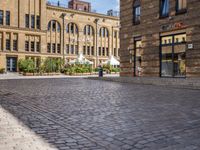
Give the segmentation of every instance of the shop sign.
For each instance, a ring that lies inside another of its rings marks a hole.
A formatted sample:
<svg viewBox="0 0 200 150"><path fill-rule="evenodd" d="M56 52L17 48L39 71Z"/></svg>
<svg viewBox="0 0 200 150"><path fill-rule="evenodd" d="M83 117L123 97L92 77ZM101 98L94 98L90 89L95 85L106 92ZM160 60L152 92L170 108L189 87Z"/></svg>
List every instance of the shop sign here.
<svg viewBox="0 0 200 150"><path fill-rule="evenodd" d="M177 22L179 23L169 24L161 26L161 30L163 31L176 29L180 29L185 27L185 25L181 22Z"/></svg>

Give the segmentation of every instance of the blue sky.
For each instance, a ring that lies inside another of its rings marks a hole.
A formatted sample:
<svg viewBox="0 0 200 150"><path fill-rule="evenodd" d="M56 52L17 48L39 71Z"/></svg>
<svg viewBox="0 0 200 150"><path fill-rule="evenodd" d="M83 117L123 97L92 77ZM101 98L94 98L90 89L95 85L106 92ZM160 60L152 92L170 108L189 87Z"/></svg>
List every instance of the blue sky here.
<svg viewBox="0 0 200 150"><path fill-rule="evenodd" d="M107 11L107 10L111 9L115 10L119 10L119 0L85 0L83 1L91 2L92 6L92 9L97 11L99 13L104 13L104 15ZM65 4L70 0L60 0L60 3ZM49 0L49 1L57 3L58 0Z"/></svg>

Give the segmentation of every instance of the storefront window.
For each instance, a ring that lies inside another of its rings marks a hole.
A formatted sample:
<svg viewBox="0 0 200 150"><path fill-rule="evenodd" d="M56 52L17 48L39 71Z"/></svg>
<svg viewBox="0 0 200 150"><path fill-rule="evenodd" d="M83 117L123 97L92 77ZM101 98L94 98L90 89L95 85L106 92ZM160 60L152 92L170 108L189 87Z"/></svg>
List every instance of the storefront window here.
<svg viewBox="0 0 200 150"><path fill-rule="evenodd" d="M181 34L177 35L167 36L161 38L161 76L166 77L185 77L186 75L186 64L185 60L186 54L186 43L185 45L186 39L186 34Z"/></svg>

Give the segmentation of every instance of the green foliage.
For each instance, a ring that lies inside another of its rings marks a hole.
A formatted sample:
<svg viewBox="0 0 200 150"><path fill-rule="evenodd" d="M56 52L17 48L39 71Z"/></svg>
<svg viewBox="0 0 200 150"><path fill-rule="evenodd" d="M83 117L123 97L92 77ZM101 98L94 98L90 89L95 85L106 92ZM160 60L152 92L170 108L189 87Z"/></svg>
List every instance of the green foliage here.
<svg viewBox="0 0 200 150"><path fill-rule="evenodd" d="M45 59L43 63L39 63L36 67L36 65L34 61L35 60L29 59L20 59L18 63L19 66L19 70L22 72L27 73L37 73L35 72L45 73L60 72L62 68L63 64L63 60L54 58L48 58L46 59Z"/></svg>
<svg viewBox="0 0 200 150"><path fill-rule="evenodd" d="M43 72L49 73L56 72L60 72L62 69L62 65L63 63L61 59L52 58L48 58L46 59L45 59L42 66L41 67Z"/></svg>
<svg viewBox="0 0 200 150"><path fill-rule="evenodd" d="M112 72L116 73L120 72L120 68L112 68L111 71Z"/></svg>
<svg viewBox="0 0 200 150"><path fill-rule="evenodd" d="M92 66L88 64L76 64L72 65L69 65L65 66L64 73L67 73L71 75L71 74L78 73L91 73L92 71Z"/></svg>
<svg viewBox="0 0 200 150"><path fill-rule="evenodd" d="M5 68L0 68L0 74L6 73L5 72Z"/></svg>
<svg viewBox="0 0 200 150"><path fill-rule="evenodd" d="M35 64L33 60L31 59L20 59L18 63L19 69L21 72L28 73L34 73L36 70Z"/></svg>

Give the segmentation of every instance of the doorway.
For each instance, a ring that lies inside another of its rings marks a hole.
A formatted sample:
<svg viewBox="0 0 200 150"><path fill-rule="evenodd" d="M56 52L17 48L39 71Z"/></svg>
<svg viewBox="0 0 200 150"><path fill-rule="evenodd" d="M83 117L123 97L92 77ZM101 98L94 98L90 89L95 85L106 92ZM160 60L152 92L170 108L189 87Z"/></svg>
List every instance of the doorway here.
<svg viewBox="0 0 200 150"><path fill-rule="evenodd" d="M10 72L16 72L17 70L17 57L7 57L7 71Z"/></svg>

